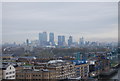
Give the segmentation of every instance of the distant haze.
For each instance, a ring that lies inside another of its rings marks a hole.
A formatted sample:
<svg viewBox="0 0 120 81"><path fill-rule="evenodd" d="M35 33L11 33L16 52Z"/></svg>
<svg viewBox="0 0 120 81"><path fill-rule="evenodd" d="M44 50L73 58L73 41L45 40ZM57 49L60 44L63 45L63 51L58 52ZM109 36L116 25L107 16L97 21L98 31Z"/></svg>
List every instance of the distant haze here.
<svg viewBox="0 0 120 81"><path fill-rule="evenodd" d="M60 35L64 35L66 36L66 40L71 34L73 36L74 40L74 41L78 41L80 37L84 36L85 40L92 41L117 41L118 37L118 3L112 2L37 2L39 3L33 2L7 2L2 4L2 23L3 31L2 29L3 37L3 43L8 42L12 43L13 42L21 43L25 41L27 38L31 40L38 40L38 34L39 32L43 32L45 31L49 33L52 32L55 34L55 39L57 42L57 36Z"/></svg>

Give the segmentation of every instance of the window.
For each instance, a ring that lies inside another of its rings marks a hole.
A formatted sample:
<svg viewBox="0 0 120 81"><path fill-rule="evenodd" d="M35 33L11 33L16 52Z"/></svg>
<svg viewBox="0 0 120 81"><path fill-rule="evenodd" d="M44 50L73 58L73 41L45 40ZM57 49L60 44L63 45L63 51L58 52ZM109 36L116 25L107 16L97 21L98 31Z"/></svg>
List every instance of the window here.
<svg viewBox="0 0 120 81"><path fill-rule="evenodd" d="M20 76L23 77L23 75Z"/></svg>
<svg viewBox="0 0 120 81"><path fill-rule="evenodd" d="M8 75L8 73L5 74Z"/></svg>
<svg viewBox="0 0 120 81"><path fill-rule="evenodd" d="M9 72L9 74L12 74L12 72Z"/></svg>
<svg viewBox="0 0 120 81"><path fill-rule="evenodd" d="M15 71L12 72L15 73Z"/></svg>
<svg viewBox="0 0 120 81"><path fill-rule="evenodd" d="M29 75L26 76L29 77Z"/></svg>
<svg viewBox="0 0 120 81"><path fill-rule="evenodd" d="M14 78L16 76L13 75L12 77Z"/></svg>
<svg viewBox="0 0 120 81"><path fill-rule="evenodd" d="M37 74L36 76L38 76Z"/></svg>
<svg viewBox="0 0 120 81"><path fill-rule="evenodd" d="M13 76L8 77L11 78Z"/></svg>

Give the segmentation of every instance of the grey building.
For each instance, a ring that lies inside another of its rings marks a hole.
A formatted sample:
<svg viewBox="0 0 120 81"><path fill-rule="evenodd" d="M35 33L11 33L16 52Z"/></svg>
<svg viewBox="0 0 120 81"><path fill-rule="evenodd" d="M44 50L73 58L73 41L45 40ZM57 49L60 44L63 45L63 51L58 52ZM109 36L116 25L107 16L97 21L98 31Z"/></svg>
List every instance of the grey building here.
<svg viewBox="0 0 120 81"><path fill-rule="evenodd" d="M65 36L58 36L58 46L64 46L65 44Z"/></svg>
<svg viewBox="0 0 120 81"><path fill-rule="evenodd" d="M54 38L54 33L49 33L49 41L50 45L54 46L55 45Z"/></svg>
<svg viewBox="0 0 120 81"><path fill-rule="evenodd" d="M42 32L44 33L39 33L39 42L40 46L46 46L47 44L47 32Z"/></svg>
<svg viewBox="0 0 120 81"><path fill-rule="evenodd" d="M68 42L68 46L70 46L74 43L73 42L72 36L69 36Z"/></svg>
<svg viewBox="0 0 120 81"><path fill-rule="evenodd" d="M82 38L84 37L80 38L79 43L80 46L83 46L84 44L84 38Z"/></svg>

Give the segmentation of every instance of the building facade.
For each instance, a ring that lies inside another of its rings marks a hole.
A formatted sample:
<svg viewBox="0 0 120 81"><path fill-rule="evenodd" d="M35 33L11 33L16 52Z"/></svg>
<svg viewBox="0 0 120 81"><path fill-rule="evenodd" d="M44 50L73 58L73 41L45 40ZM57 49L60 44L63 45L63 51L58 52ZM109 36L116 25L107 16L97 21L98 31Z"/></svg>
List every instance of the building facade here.
<svg viewBox="0 0 120 81"><path fill-rule="evenodd" d="M84 37L80 38L79 43L80 47L84 46L84 38L82 38Z"/></svg>
<svg viewBox="0 0 120 81"><path fill-rule="evenodd" d="M71 35L68 40L68 45L69 47L73 44L73 40Z"/></svg>
<svg viewBox="0 0 120 81"><path fill-rule="evenodd" d="M50 33L49 36L49 41L50 45L54 46L55 45L54 38L54 33Z"/></svg>
<svg viewBox="0 0 120 81"><path fill-rule="evenodd" d="M47 67L48 65L47 69L50 70L54 70L56 73L56 79L66 79L72 77L76 76L75 75L75 67L73 63L72 65L72 63L61 60L51 60L53 61L49 61Z"/></svg>
<svg viewBox="0 0 120 81"><path fill-rule="evenodd" d="M16 79L31 79L35 80L38 79L36 80L45 79L54 79L55 77L55 72L53 71L51 71L43 69L42 70L38 69L22 69L24 70L17 71L16 75Z"/></svg>
<svg viewBox="0 0 120 81"><path fill-rule="evenodd" d="M65 44L65 36L58 36L58 46L64 46Z"/></svg>
<svg viewBox="0 0 120 81"><path fill-rule="evenodd" d="M2 70L2 76L3 74L2 78L5 79L16 79L16 71L14 66L12 65L3 65Z"/></svg>
<svg viewBox="0 0 120 81"><path fill-rule="evenodd" d="M16 72L16 78L19 79L65 79L75 76L75 69L73 68L75 68L74 64L70 63L71 62L67 62L60 60L51 60L53 61L49 61L48 63L41 64L37 66L33 66L35 67L32 69L23 69Z"/></svg>
<svg viewBox="0 0 120 81"><path fill-rule="evenodd" d="M0 80L2 80L2 68L0 68Z"/></svg>
<svg viewBox="0 0 120 81"><path fill-rule="evenodd" d="M89 60L90 65L89 66L90 70L89 68L89 73L90 77L94 77L99 75L103 72L105 71L109 71L110 69L110 60L107 59L104 55L100 54L99 55L95 55L97 56Z"/></svg>
<svg viewBox="0 0 120 81"><path fill-rule="evenodd" d="M42 32L44 33L39 33L39 45L42 46L46 46L47 44L47 32Z"/></svg>
<svg viewBox="0 0 120 81"><path fill-rule="evenodd" d="M75 60L71 61L75 64L75 69L76 75L77 77L81 77L81 79L87 79L89 76L89 63L88 63L84 60Z"/></svg>

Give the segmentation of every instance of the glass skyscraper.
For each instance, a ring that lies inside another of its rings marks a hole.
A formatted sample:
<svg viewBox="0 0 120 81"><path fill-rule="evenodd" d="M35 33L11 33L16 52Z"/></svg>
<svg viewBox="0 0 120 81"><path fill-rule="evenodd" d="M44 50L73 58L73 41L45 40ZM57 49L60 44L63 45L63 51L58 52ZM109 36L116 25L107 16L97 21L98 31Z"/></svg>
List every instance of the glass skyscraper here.
<svg viewBox="0 0 120 81"><path fill-rule="evenodd" d="M45 32L41 33L39 33L39 44L42 46L46 46L47 44L47 33Z"/></svg>
<svg viewBox="0 0 120 81"><path fill-rule="evenodd" d="M54 38L54 33L49 33L49 42L51 45L55 45Z"/></svg>
<svg viewBox="0 0 120 81"><path fill-rule="evenodd" d="M58 46L64 46L65 42L65 36L58 36Z"/></svg>

